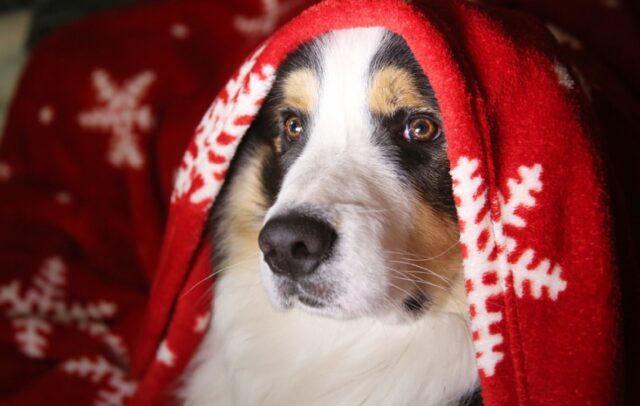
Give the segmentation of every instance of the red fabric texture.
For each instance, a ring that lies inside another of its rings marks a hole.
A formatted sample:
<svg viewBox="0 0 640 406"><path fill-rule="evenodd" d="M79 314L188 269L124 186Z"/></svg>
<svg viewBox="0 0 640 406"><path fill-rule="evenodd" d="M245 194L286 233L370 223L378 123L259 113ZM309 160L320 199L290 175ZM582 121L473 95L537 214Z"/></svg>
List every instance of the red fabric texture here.
<svg viewBox="0 0 640 406"><path fill-rule="evenodd" d="M460 224L466 283L485 405L614 404L619 397L619 303L607 200L598 149L617 117L638 135L637 99L619 83L638 84L629 66L640 68L637 56L610 56L622 80L613 80L607 70L583 55L571 55L579 64L570 67L567 52L578 54L573 41L563 50L539 21L504 8L440 0L417 2L412 7L399 0L330 0L309 8L258 46L272 29L303 4L283 6L275 14L248 0L231 6L205 1L162 2L104 14L54 33L34 52L13 105L0 155L0 279L1 339L0 395L10 403L35 404L45 399L50 403L169 404L184 369L209 325L212 285L209 243L204 224L235 149L268 90L278 65L296 46L329 30L380 25L404 37L432 83L442 111ZM554 12L570 25L572 21L561 8L536 6L523 1L520 8L541 14ZM606 97L622 105L600 121L592 113ZM600 88L581 89L582 77L599 79ZM616 31L637 36L637 29L628 20ZM108 107L120 111L119 119L100 113ZM592 38L606 55L619 55ZM257 47L226 84L231 71ZM218 96L207 112L206 107L217 92Z"/></svg>
<svg viewBox="0 0 640 406"><path fill-rule="evenodd" d="M145 366L136 361L136 343L143 324L151 285L156 278L171 193L176 170L200 117L238 64L274 27L304 5L266 10L259 0L220 2L204 0L160 1L103 13L63 28L45 38L33 52L17 90L2 139L0 163L0 404L121 404L131 397ZM196 291L186 297L206 308L207 301Z"/></svg>

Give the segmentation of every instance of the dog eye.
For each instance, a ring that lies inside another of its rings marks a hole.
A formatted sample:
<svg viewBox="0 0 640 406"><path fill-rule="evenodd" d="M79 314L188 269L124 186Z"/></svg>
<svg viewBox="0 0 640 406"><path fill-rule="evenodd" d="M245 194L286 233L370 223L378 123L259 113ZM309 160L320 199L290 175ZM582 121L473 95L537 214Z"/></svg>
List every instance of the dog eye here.
<svg viewBox="0 0 640 406"><path fill-rule="evenodd" d="M284 124L284 128L287 138L292 141L299 139L302 134L304 129L300 118L296 116L291 116L286 120Z"/></svg>
<svg viewBox="0 0 640 406"><path fill-rule="evenodd" d="M405 126L403 135L406 140L410 142L419 141L421 142L434 140L439 137L440 133L441 133L440 128L435 122L424 116L418 116L420 117L415 117L409 120Z"/></svg>

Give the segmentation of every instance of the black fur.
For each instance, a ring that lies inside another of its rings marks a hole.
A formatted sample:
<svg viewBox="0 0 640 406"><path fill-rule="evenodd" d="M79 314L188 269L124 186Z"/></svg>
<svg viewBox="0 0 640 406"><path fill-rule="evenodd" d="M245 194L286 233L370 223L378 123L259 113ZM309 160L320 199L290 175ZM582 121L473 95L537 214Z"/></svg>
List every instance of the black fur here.
<svg viewBox="0 0 640 406"><path fill-rule="evenodd" d="M306 145L304 137L295 142L289 142L283 134L283 123L290 111L282 107L282 84L287 74L300 68L308 68L317 73L317 77L321 80L321 65L318 59L317 41L301 47L290 55L278 69L274 85L252 124L245 135L231 164L226 181L213 207L209 222L213 243L213 263L220 263L225 254L215 243L223 231L216 228L221 216L228 212L224 208L228 201L227 190L233 186L238 168L253 159L259 149L269 149L268 157L262 162L261 177L262 191L267 198L268 206L272 205L276 200L284 174L295 161ZM446 149L446 141L444 135L433 141L409 143L401 135L406 121L414 111L400 110L389 117L375 116L377 124L373 135L376 143L384 149L389 160L395 163L399 177L413 186L433 208L452 219L456 217ZM441 126L442 122L435 94L428 81L404 40L395 34L388 34L370 67L372 72L386 66L396 66L409 71L419 85L420 93L428 103L431 119ZM408 297L404 304L408 312L421 312L429 303L424 294ZM460 400L459 405L479 406L483 404L480 390ZM274 143L277 138L281 141L282 151L278 153ZM296 112L306 125L310 119L300 112Z"/></svg>
<svg viewBox="0 0 640 406"><path fill-rule="evenodd" d="M433 141L423 142L407 142L402 135L406 121L417 111L401 109L391 116L373 116L377 124L373 135L376 143L385 149L388 159L396 164L399 177L413 186L433 208L455 221L456 216L444 134ZM294 142L289 141L282 131L284 122L290 114L294 113L301 118L304 126L309 127L311 118L301 112L282 107L282 84L289 73L302 68L311 69L321 81L322 71L318 49L321 44L322 39L304 45L288 56L284 63L279 67L274 85L247 135L260 137L266 142L279 137L283 152L278 156L274 151L269 161L265 163L262 179L264 187L273 202L277 195L282 177L300 155L306 144L305 136ZM370 69L370 78L375 71L388 66L395 66L406 70L415 78L415 82L428 107L426 115L442 128L442 121L436 97L428 79L405 42L400 36L388 32L373 60Z"/></svg>
<svg viewBox="0 0 640 406"><path fill-rule="evenodd" d="M320 65L316 54L317 43L313 42L308 44L304 44L288 56L278 69L274 84L254 120L245 134L231 163L226 179L212 208L208 222L210 234L213 242L212 259L214 265L223 261L225 254L220 246L216 244L224 230L218 230L217 226L220 222L220 216L225 215L224 206L228 205L227 191L235 182L237 168L253 159L259 149L268 149L268 156L262 163L260 185L270 207L276 200L284 173L293 163L304 147L305 143L304 139L295 146L288 145L282 132L282 124L288 111L281 111L282 89L283 82L289 72L302 68L308 68L320 74ZM283 154L278 154L275 147L275 138L280 138L283 148Z"/></svg>
<svg viewBox="0 0 640 406"><path fill-rule="evenodd" d="M288 56L278 70L274 84L261 110L260 118L266 125L270 126L269 132L271 137L279 139L282 149L279 159L283 173L289 169L304 149L307 140L304 136L294 142L290 141L285 135L283 130L286 119L294 114L301 118L303 127L311 127L311 117L302 112L283 105L283 96L282 89L284 81L291 72L302 69L308 69L315 73L316 77L321 81L321 67L317 50L319 43L315 41L302 46Z"/></svg>
<svg viewBox="0 0 640 406"><path fill-rule="evenodd" d="M459 403L459 406L482 406L483 404L482 394L480 389L477 390L471 394L462 398Z"/></svg>
<svg viewBox="0 0 640 406"><path fill-rule="evenodd" d="M275 202L283 177L307 145L305 136L294 142L289 141L284 133L284 123L290 114L295 113L302 119L303 125L309 125L311 118L298 111L293 111L283 103L283 84L289 73L304 68L316 73L317 80L322 80L322 71L319 48L322 44L322 38L300 47L289 55L278 69L273 86L243 139L232 162L227 179L213 208L210 222L214 242L219 237L215 228L218 218L225 211L219 209L226 204L226 191L234 181L236 168L254 157L258 148L269 148L268 157L262 162L261 179L262 190L270 206ZM403 108L389 116L373 115L376 125L373 135L374 140L385 152L386 157L395 164L399 178L416 189L431 207L453 220L456 216L444 134L433 141L409 142L401 136L407 121L416 112ZM442 122L435 94L428 80L405 41L396 34L387 33L370 66L370 78L377 70L390 66L402 68L411 74L426 104L421 114L425 114L441 127ZM419 304L413 301L406 306L412 311L419 311L429 305L424 301ZM219 263L222 252L214 243L213 258L215 263ZM282 147L279 153L275 145L278 139Z"/></svg>
<svg viewBox="0 0 640 406"><path fill-rule="evenodd" d="M418 290L403 301L403 305L407 312L412 314L417 315L421 314L429 305L429 300L425 293L419 290Z"/></svg>
<svg viewBox="0 0 640 406"><path fill-rule="evenodd" d="M420 67L406 43L401 37L395 34L389 34L371 64L372 73L385 67L397 67L408 71L415 80L420 94L426 102L426 109L419 111L401 109L390 116L376 115L377 127L374 135L375 141L385 149L390 160L394 161L398 169L398 176L410 183L418 190L426 201L434 208L454 219L456 218L451 179L449 172L449 162L447 157L446 144L440 111L435 94L428 79ZM440 127L442 134L432 141L420 142L408 142L402 135L407 121L417 112L427 116Z"/></svg>

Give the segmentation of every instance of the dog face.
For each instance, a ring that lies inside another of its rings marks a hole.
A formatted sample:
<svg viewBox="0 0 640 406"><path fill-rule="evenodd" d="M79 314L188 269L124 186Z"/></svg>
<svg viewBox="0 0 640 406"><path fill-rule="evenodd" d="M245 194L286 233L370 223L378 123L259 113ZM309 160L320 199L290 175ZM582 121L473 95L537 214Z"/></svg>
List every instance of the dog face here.
<svg viewBox="0 0 640 406"><path fill-rule="evenodd" d="M222 240L217 249L225 254L229 263L241 259L243 251L257 251L255 241L259 243L262 281L274 306L279 309L297 307L315 314L344 319L372 316L392 316L397 319L415 318L425 311L446 308L461 295L461 261L446 146L439 109L429 82L404 41L398 36L380 28L360 28L331 32L303 46L289 56L279 69L273 87L241 146L242 152L234 164L237 168L225 187L227 196L220 211L215 239Z"/></svg>

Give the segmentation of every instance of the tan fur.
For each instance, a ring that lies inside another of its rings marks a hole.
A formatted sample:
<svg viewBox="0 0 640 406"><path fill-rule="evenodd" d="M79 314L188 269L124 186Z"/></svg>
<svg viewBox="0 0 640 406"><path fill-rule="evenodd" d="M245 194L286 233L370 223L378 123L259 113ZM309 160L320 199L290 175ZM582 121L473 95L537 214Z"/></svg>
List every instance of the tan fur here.
<svg viewBox="0 0 640 406"><path fill-rule="evenodd" d="M222 262L216 264L216 271L225 270L215 287L213 324L199 349L184 396L187 405L220 404L324 405L351 404L437 405L452 404L457 398L477 387L477 373L466 307L456 226L441 216L392 170L391 166L373 160L381 156L365 147L362 153L371 153L371 159L355 150L346 151L343 162L332 162L339 147L339 132L318 140L325 150L293 165L274 206L267 212L276 217L305 202L331 214L340 211L343 224L333 224L343 241L342 256L318 271L327 272L324 279L346 288L330 299L336 306L314 311L297 302L287 308L277 301L284 294L259 252L258 237L268 201L260 181L262 162L280 145L264 145L240 163L226 191L227 204L219 207L217 249L223 250ZM340 91L360 98L357 108L372 101L374 112L389 113L400 107L435 108L417 94L413 85L420 83L399 68L377 76L375 83L363 83L384 33L380 27L333 32L322 45L323 66L337 67L341 81L317 80L310 71L292 74L298 78L276 82L287 88L277 89L281 104L277 109L295 108L312 113L320 110L320 85L338 96L330 101L329 121L332 113L350 110L351 105L340 103ZM390 288L388 267L397 270L403 281L393 281L400 293L423 289L430 302L425 312L406 312L406 295L397 294ZM326 180L313 185L307 180L323 169L323 158L328 162ZM364 132L345 138L346 145L358 145L370 135ZM367 126L370 115L344 118ZM369 93L363 94L362 85L372 86ZM347 196L352 204L341 205ZM432 275L421 267L432 269Z"/></svg>
<svg viewBox="0 0 640 406"><path fill-rule="evenodd" d="M459 235L458 226L453 222L439 215L422 199L417 200L413 217L413 223L405 253L397 256L391 266L399 272L392 280L393 284L408 292L413 292L418 289L425 293L431 304L430 310L435 310L466 314L466 296L464 290L461 253L458 245ZM224 231L219 242L225 251L224 263L216 264L217 268L233 267L259 254L258 237L266 211L267 203L260 182L260 170L269 153L268 147L262 146L246 164L240 167L233 186L229 189L227 213L221 217L220 229Z"/></svg>
<svg viewBox="0 0 640 406"><path fill-rule="evenodd" d="M399 255L400 259L395 260L404 263L394 263L394 268L402 273L401 279L393 282L397 285L410 292L420 289L424 293L431 303L430 310L438 310L466 314L466 303L463 280L461 251L457 243L459 239L458 226L453 222L440 215L431 208L428 203L420 199L416 204L406 255Z"/></svg>
<svg viewBox="0 0 640 406"><path fill-rule="evenodd" d="M426 107L427 103L420 94L415 85L414 79L410 73L400 68L394 67L386 67L376 72L370 84L369 93L369 103L371 111L375 113L387 115L391 114L403 107L412 108L419 108Z"/></svg>
<svg viewBox="0 0 640 406"><path fill-rule="evenodd" d="M274 137L273 137L272 141L273 147L275 151L278 156L281 155L282 151L282 145L281 138L278 136Z"/></svg>
<svg viewBox="0 0 640 406"><path fill-rule="evenodd" d="M414 206L413 223L405 253L398 254L391 266L397 271L391 282L405 292L414 292L419 288L430 301L430 310L443 311L466 314L466 298L464 290L461 253L458 245L459 233L457 224L440 215L419 197ZM233 186L229 190L227 213L221 217L222 240L218 242L225 250L224 263L216 265L218 269L238 264L259 253L258 237L266 211L267 204L259 179L262 164L270 152L268 146L262 146L239 170ZM371 86L370 100L374 111L389 113L406 106L424 108L428 105L413 88L413 80L408 72L393 67L383 69L376 74ZM312 109L314 96L308 90L315 91L316 79L309 70L299 70L291 73L284 82L285 105L303 110ZM279 153L281 147L277 138L272 147Z"/></svg>
<svg viewBox="0 0 640 406"><path fill-rule="evenodd" d="M286 78L283 85L284 104L288 107L292 107L306 113L313 111L318 86L316 77L312 71L308 69L300 69L290 73Z"/></svg>
<svg viewBox="0 0 640 406"><path fill-rule="evenodd" d="M258 236L266 212L267 202L260 183L260 173L262 164L270 152L268 146L262 146L256 151L254 156L243 165L238 167L238 172L228 192L228 203L223 209L227 211L221 218L219 226L222 231L218 244L222 244L223 251L225 252L224 263L215 265L218 270L252 259L257 259L259 251Z"/></svg>
<svg viewBox="0 0 640 406"><path fill-rule="evenodd" d="M437 213L422 199L417 200L413 217L413 224L405 254L399 254L391 265L396 271L393 284L410 293L418 289L424 293L431 303L431 310L451 311L466 314L466 305L462 269L462 259L460 250L456 243L459 239L458 226ZM430 109L430 104L420 94L415 85L413 76L409 72L397 67L387 67L377 71L370 84L369 93L369 102L371 110L375 113L389 115L402 108Z"/></svg>

